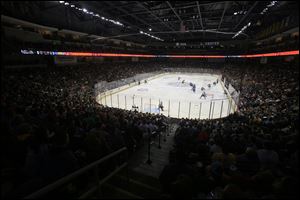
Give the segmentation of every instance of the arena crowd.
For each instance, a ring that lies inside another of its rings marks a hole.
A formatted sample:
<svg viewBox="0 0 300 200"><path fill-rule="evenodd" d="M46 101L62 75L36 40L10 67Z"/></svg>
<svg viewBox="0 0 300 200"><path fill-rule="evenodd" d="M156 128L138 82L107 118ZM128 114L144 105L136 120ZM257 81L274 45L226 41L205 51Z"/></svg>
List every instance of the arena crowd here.
<svg viewBox="0 0 300 200"><path fill-rule="evenodd" d="M104 107L96 103L93 90L94 84L100 81L112 81L134 76L136 74L155 71L165 67L197 67L214 68L213 65L195 62L187 63L145 63L130 64L104 64L100 66L89 64L78 66L54 67L50 68L5 70L2 73L1 117L2 167L5 171L5 197L23 197L44 186L124 146L128 148L131 155L141 146L149 128L160 129L166 120L163 116ZM170 164L166 166L160 177L166 196L192 198L198 197L209 198L221 197L226 198L240 197L249 198L276 198L297 197L298 153L299 88L298 83L298 70L296 65L280 66L263 66L247 65L243 68L230 64L223 64L220 68L233 86L241 89L241 99L238 113L233 114L226 118L213 120L198 120L182 119L176 132L174 149L170 153ZM102 175L117 165L112 161L100 169ZM242 74L245 77L240 88Z"/></svg>

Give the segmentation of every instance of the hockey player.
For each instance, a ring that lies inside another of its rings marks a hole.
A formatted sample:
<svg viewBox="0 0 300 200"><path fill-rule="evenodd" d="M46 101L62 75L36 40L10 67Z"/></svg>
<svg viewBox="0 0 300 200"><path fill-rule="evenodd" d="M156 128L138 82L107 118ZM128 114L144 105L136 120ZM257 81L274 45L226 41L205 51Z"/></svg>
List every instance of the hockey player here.
<svg viewBox="0 0 300 200"><path fill-rule="evenodd" d="M162 101L160 101L159 104L158 108L162 110L160 111L165 111L163 109L164 107Z"/></svg>
<svg viewBox="0 0 300 200"><path fill-rule="evenodd" d="M208 88L211 88L211 84L208 84Z"/></svg>
<svg viewBox="0 0 300 200"><path fill-rule="evenodd" d="M206 95L207 96L204 90L200 97L200 100L203 96L204 98L205 99L206 99Z"/></svg>
<svg viewBox="0 0 300 200"><path fill-rule="evenodd" d="M206 89L203 87L201 87L201 91L204 91Z"/></svg>
<svg viewBox="0 0 300 200"><path fill-rule="evenodd" d="M192 90L195 94L196 89L196 85L194 84L193 83Z"/></svg>
<svg viewBox="0 0 300 200"><path fill-rule="evenodd" d="M182 77L178 77L178 80L182 79L180 78Z"/></svg>
<svg viewBox="0 0 300 200"><path fill-rule="evenodd" d="M184 84L185 80L182 80L182 84Z"/></svg>

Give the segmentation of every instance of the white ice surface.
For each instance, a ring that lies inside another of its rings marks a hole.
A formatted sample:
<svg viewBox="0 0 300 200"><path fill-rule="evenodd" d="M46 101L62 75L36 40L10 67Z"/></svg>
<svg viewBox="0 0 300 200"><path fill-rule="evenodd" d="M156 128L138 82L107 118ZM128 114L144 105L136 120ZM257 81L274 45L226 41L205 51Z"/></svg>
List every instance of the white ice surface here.
<svg viewBox="0 0 300 200"><path fill-rule="evenodd" d="M224 93L224 88L220 80L214 87L213 82L217 81L218 75L206 74L182 73L180 74L166 74L145 83L142 81L140 85L133 86L129 88L116 93L99 98L98 102L106 106L132 110L132 105L138 106L138 111L144 112L159 113L176 118L184 118L211 119L229 116L228 115L233 112L233 105L230 105L231 100ZM204 98L200 99L201 93L202 95L201 87L205 87L205 91L208 95L205 100ZM163 101L164 111L158 110L159 101ZM191 82L196 84L196 92L192 92L192 87L188 84ZM211 89L208 88L207 84L211 84ZM185 80L185 84L182 84L182 80ZM181 80L177 80L179 76Z"/></svg>

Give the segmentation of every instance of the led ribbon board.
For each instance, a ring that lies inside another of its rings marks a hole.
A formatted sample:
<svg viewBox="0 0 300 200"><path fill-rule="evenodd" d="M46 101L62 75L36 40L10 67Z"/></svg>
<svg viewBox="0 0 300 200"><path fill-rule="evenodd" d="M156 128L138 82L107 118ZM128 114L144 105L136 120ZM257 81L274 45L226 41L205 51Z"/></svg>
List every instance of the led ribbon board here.
<svg viewBox="0 0 300 200"><path fill-rule="evenodd" d="M270 57L283 56L298 55L299 55L299 50L294 50L296 51L287 51L283 52L269 53L262 54L246 55L240 57L246 57L250 58L255 57Z"/></svg>
<svg viewBox="0 0 300 200"><path fill-rule="evenodd" d="M27 55L44 55L61 56L65 56L86 57L141 57L152 58L157 57L178 58L245 58L266 57L271 57L284 56L299 55L299 50L281 52L277 52L260 54L238 55L158 55L136 54L126 54L108 53L104 53L82 52L62 52L44 51L22 50L21 49L21 53Z"/></svg>

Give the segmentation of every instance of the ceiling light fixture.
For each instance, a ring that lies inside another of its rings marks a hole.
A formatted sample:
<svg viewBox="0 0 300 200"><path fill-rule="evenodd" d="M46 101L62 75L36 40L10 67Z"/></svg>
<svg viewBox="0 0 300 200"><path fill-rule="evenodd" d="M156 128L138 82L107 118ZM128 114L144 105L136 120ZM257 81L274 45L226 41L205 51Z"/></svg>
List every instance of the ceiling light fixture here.
<svg viewBox="0 0 300 200"><path fill-rule="evenodd" d="M81 8L77 7L74 5L64 1L60 1L58 2L62 4L64 3L65 5L69 5L73 8L78 9L76 10L82 11L87 14L93 15L95 17L99 17L100 19L100 15L93 12L89 12L86 8ZM108 21L116 25L120 26L124 26L123 24L118 21L112 20L113 19L108 19L104 17L101 17L102 20Z"/></svg>
<svg viewBox="0 0 300 200"><path fill-rule="evenodd" d="M138 32L141 34L143 34L148 36L157 40L164 41L163 39L157 37L145 32L141 31Z"/></svg>
<svg viewBox="0 0 300 200"><path fill-rule="evenodd" d="M244 31L250 26L251 26L251 22L250 22L246 25L238 32L231 38L233 38L237 37L239 35Z"/></svg>
<svg viewBox="0 0 300 200"><path fill-rule="evenodd" d="M266 13L268 9L274 6L278 1L272 1L265 7L267 8L264 8L262 12L260 14L262 15Z"/></svg>

